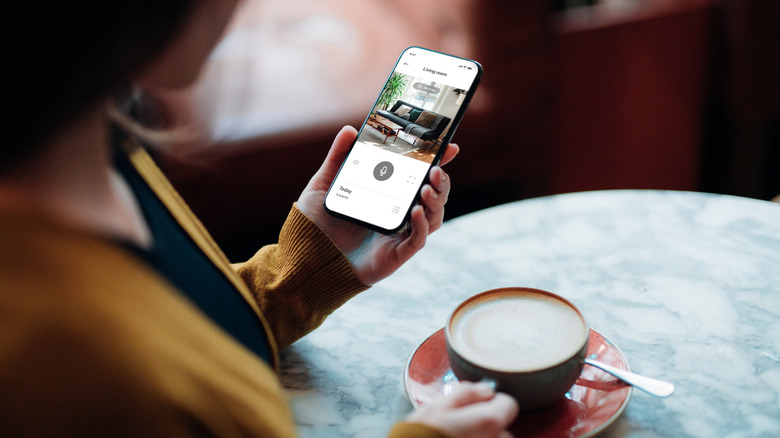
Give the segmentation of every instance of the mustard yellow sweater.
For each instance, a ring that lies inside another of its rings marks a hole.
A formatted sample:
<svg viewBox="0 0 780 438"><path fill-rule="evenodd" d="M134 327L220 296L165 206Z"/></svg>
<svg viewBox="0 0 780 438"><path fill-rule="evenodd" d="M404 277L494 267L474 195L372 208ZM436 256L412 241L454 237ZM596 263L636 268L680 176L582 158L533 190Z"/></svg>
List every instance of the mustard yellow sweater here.
<svg viewBox="0 0 780 438"><path fill-rule="evenodd" d="M213 323L159 275L121 246L41 215L0 211L0 437L46 436L221 437L295 437L294 421L275 371ZM294 207L282 229L278 245L265 246L248 262L232 266L142 149L130 154L134 165L188 233L249 302L276 343L273 354L278 365L278 351L318 326L331 312L365 288L355 276L347 259L321 230ZM442 437L439 432L418 424L400 423L390 432L393 437Z"/></svg>

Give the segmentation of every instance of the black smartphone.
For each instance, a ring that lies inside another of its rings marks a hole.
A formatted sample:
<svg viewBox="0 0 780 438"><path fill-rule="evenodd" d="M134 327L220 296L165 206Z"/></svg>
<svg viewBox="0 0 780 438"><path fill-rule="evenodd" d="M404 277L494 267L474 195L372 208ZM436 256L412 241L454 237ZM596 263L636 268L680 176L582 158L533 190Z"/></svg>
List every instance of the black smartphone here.
<svg viewBox="0 0 780 438"><path fill-rule="evenodd" d="M482 77L482 66L474 61L418 47L410 47L402 52L330 188L324 200L324 210L335 216L384 233L393 233L403 228L407 222L412 208L417 203L421 188L427 181L431 167L438 164Z"/></svg>

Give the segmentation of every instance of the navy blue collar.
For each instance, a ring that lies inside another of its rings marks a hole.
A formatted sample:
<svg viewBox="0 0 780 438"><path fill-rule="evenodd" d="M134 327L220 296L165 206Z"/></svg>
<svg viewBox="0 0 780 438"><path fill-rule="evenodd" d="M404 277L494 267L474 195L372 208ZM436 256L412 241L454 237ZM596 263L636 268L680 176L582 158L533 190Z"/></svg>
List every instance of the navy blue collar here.
<svg viewBox="0 0 780 438"><path fill-rule="evenodd" d="M134 167L124 151L117 150L115 154L115 166L131 187L140 206L153 236L153 248L143 249L133 245L126 245L169 281L206 315L239 342L259 356L270 365L272 361L272 349L270 345L269 336L254 310L230 281L208 258L184 230Z"/></svg>

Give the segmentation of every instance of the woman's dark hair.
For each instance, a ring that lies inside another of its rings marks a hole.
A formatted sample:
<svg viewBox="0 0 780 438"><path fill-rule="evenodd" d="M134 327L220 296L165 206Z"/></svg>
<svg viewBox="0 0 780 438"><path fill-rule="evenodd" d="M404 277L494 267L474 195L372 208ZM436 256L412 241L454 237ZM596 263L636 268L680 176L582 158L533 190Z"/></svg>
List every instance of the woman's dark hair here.
<svg viewBox="0 0 780 438"><path fill-rule="evenodd" d="M162 50L182 24L198 0L12 0L3 2L0 8L0 31L2 35L2 62L5 72L0 96L6 109L0 143L0 172L16 164L37 150L59 130L101 99L126 90L130 77Z"/></svg>

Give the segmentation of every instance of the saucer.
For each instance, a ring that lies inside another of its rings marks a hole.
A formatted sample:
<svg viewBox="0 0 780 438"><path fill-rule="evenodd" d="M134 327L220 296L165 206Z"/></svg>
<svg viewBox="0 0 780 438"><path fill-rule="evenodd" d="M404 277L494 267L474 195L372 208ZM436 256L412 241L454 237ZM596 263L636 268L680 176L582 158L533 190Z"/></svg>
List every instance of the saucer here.
<svg viewBox="0 0 780 438"><path fill-rule="evenodd" d="M594 367L585 365L577 382L561 400L553 405L538 411L520 414L510 430L516 437L590 437L602 431L619 417L629 402L633 387ZM437 397L451 393L458 379L449 366L443 329L439 329L419 345L408 361L404 377L404 384L407 397L415 408L425 404ZM591 328L587 357L626 370L631 370L622 352L610 341Z"/></svg>

